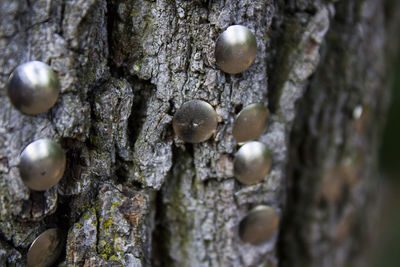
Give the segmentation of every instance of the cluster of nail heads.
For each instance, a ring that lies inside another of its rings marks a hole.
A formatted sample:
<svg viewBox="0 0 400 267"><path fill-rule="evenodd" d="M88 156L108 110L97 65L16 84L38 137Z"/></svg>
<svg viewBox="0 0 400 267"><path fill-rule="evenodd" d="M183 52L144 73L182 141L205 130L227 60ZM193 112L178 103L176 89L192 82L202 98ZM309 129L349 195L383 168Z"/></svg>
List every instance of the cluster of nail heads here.
<svg viewBox="0 0 400 267"><path fill-rule="evenodd" d="M238 143L242 145L235 155L234 164L234 176L240 182L246 185L252 185L261 182L269 172L272 164L271 154L266 145L258 141L252 141L259 138L266 129L268 124L269 112L267 108L262 103L255 103L247 106L239 113L234 123L232 132L235 139ZM273 236L277 229L279 222L279 216L273 208L268 206L260 205L250 211L241 221L239 225L239 236L243 242L249 243L254 245L258 245L267 241Z"/></svg>
<svg viewBox="0 0 400 267"><path fill-rule="evenodd" d="M7 92L12 104L23 113L30 115L40 114L50 109L56 102L60 91L58 78L47 64L37 61L32 61L18 66L11 75L8 84ZM25 184L33 190L41 191L46 190L57 184L62 177L65 169L66 161L65 153L59 144L48 139L39 139L29 144L21 154L19 169L21 177ZM239 25L231 26L219 36L217 41L215 53L217 65L226 73L235 74L245 71L255 60L257 49L257 44L254 34L246 27ZM175 132L183 141L191 143L199 143L207 140L216 132L217 122L217 115L212 106L203 100L193 100L184 103L174 116L173 121L173 127ZM234 164L235 177L244 184L253 184L262 180L269 171L271 164L271 156L265 145L256 141L245 143L237 152ZM239 235L244 242L259 244L269 239L276 230L279 220L278 216L272 208L267 206L259 206L254 209L239 223ZM268 110L261 104L252 104L247 107L238 115L233 130L233 135L238 143L256 139L261 135L266 126L269 114ZM60 254L63 246L62 237L59 229L49 229L36 238L28 251L27 260L28 266L48 266L54 263Z"/></svg>
<svg viewBox="0 0 400 267"><path fill-rule="evenodd" d="M235 121L232 132L234 138L239 144L243 144L237 152L235 156L234 165L234 175L238 181L246 185L252 185L258 183L263 180L270 170L272 162L271 155L266 145L258 141L252 141L259 138L268 125L269 110L262 103L255 103L249 105L240 112ZM216 62L220 69L229 74L236 74L244 71L249 68L256 58L257 46L255 35L247 28L240 25L229 26L220 36L217 41L215 52ZM273 208L266 206L257 206L247 214L247 216L240 222L239 229L239 236L245 242L257 245L269 240L276 231L279 223L279 217Z"/></svg>
<svg viewBox="0 0 400 267"><path fill-rule="evenodd" d="M258 141L251 141L258 139L267 127L269 112L267 108L262 103L254 103L256 104L251 104L244 108L238 115L234 123L233 130L232 132L235 139L239 144L243 144L235 155L234 166L234 174L238 181L244 184L249 185L255 184L261 181L269 172L271 165L271 155L266 145Z"/></svg>
<svg viewBox="0 0 400 267"><path fill-rule="evenodd" d="M39 61L30 61L17 67L10 76L7 85L7 93L11 103L21 112L28 115L36 115L48 111L57 101L60 91L60 85L58 77L48 65ZM58 183L63 176L66 166L66 155L60 144L51 140L46 138L42 138L32 142L25 147L20 156L18 167L21 179L31 190L40 191L44 191L49 189ZM60 255L64 246L64 237L60 229L55 228L47 230L37 237L32 243L27 254L27 266L44 267L53 265Z"/></svg>
<svg viewBox="0 0 400 267"><path fill-rule="evenodd" d="M260 137L267 127L269 116L269 110L261 103L255 103L249 105L239 113L234 123L232 134L238 144L242 145L235 156L234 165L234 175L238 181L246 185L253 185L263 180L270 170L272 162L271 155L266 145L256 140ZM245 71L255 60L257 49L257 44L254 34L246 27L239 25L229 26L218 38L215 51L216 62L220 69L229 74L236 74ZM176 135L185 142L192 143L198 143L206 141L216 132L217 122L217 115L212 106L203 100L193 100L184 103L177 111L173 118L173 128ZM239 236L243 242L259 245L269 240L276 231L279 223L279 216L272 207L261 205L251 210L239 225Z"/></svg>
<svg viewBox="0 0 400 267"><path fill-rule="evenodd" d="M56 102L58 98L60 90L60 85L58 77L48 65L39 61L31 61L20 65L12 72L8 81L7 88L7 93L12 104L21 112L28 115L36 115L49 110ZM44 191L49 189L59 182L62 177L65 170L66 162L66 157L65 153L59 144L47 138L42 138L31 143L25 147L20 156L19 170L22 181L31 189L37 191Z"/></svg>
<svg viewBox="0 0 400 267"><path fill-rule="evenodd" d="M240 112L234 123L233 134L238 143L247 142L238 150L234 162L234 173L237 180L244 184L249 185L260 182L269 172L271 165L271 156L269 151L263 143L256 141L246 142L251 140L258 139L267 126L269 114L268 110L263 104L257 103L248 106ZM207 140L216 132L217 120L216 113L212 106L206 102L201 100L193 100L184 103L180 109L175 113L173 120L173 128L177 136L184 141L190 143L199 143ZM268 206L260 205L251 210L243 220L239 223L239 236L243 242L258 245L267 241L273 236L277 229L279 222L279 217L275 210Z"/></svg>

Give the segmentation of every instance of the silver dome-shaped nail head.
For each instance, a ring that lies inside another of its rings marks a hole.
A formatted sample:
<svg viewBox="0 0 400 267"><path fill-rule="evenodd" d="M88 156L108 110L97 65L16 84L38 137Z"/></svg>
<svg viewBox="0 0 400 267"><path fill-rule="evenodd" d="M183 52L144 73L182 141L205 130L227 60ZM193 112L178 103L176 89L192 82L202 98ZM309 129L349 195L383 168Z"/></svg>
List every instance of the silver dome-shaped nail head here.
<svg viewBox="0 0 400 267"><path fill-rule="evenodd" d="M23 182L31 189L37 191L44 191L49 189L58 183L63 176L66 165L66 156L61 146L57 143L49 139L43 138L30 143L21 153L19 167L20 176Z"/></svg>
<svg viewBox="0 0 400 267"><path fill-rule="evenodd" d="M176 135L181 139L186 142L191 143L199 143L207 140L215 133L217 125L217 115L213 107L208 103L204 101L200 100L192 100L184 103L181 107L175 114L173 118L173 128Z"/></svg>
<svg viewBox="0 0 400 267"><path fill-rule="evenodd" d="M252 185L257 183L264 179L264 178L268 173L271 167L272 162L270 153L266 146L262 143L257 141L252 141L244 144L238 151L235 156L234 163L234 175L237 180L242 183L248 185Z"/></svg>
<svg viewBox="0 0 400 267"><path fill-rule="evenodd" d="M255 245L261 244L269 240L276 233L279 223L279 217L275 210L271 206L259 205L250 211L245 218L243 218L239 225L239 236L243 242L248 243Z"/></svg>
<svg viewBox="0 0 400 267"><path fill-rule="evenodd" d="M52 69L45 63L38 61L30 61L17 67L10 76L7 85L7 93L12 104L21 112L28 115L36 115L44 112L48 110L56 103L60 90L60 85L58 77Z"/></svg>
<svg viewBox="0 0 400 267"><path fill-rule="evenodd" d="M36 238L32 243L28 251L27 256L27 267L46 267L50 266L55 263L61 254L64 247L64 237L61 230L56 228L52 228L45 231Z"/></svg>
<svg viewBox="0 0 400 267"><path fill-rule="evenodd" d="M234 25L229 27L221 34L217 40L216 44L215 53L216 63L221 70L227 73L232 74L236 74L244 71L249 68L254 61L256 56L257 50L257 44L255 36L247 27L240 25Z"/></svg>
<svg viewBox="0 0 400 267"><path fill-rule="evenodd" d="M234 123L232 133L235 139L239 143L241 143L259 138L267 126L269 116L269 112L267 108L261 103L255 103L247 106L239 113Z"/></svg>

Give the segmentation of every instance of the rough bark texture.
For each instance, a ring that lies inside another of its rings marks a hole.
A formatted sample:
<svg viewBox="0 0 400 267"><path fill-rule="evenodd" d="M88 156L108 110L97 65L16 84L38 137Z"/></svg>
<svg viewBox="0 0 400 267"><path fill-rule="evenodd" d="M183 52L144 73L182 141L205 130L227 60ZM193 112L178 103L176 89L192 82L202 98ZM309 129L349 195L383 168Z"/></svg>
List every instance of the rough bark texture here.
<svg viewBox="0 0 400 267"><path fill-rule="evenodd" d="M396 23L400 9L398 4L391 3L385 20L384 2L379 0L318 1L304 0L271 1L251 0L234 1L108 0L2 0L0 7L0 264L24 266L28 247L35 237L47 228L57 226L65 230L67 237L66 251L58 264L69 266L275 266L350 266L363 259L362 246L367 238L377 189L377 152L389 94L387 83L390 66L386 61L387 56L394 57L398 42ZM264 102L272 112L268 130L260 139L272 151L273 167L263 182L253 186L240 185L232 176L232 160L238 147L231 134L234 117L242 107L255 102ZM61 94L56 105L49 112L36 116L25 116L12 107L5 93L5 85L10 74L17 65L29 60L39 60L49 63L61 79ZM17 168L19 153L30 142L41 137L49 137L60 142L68 153L67 171L59 184L46 192L31 192L21 181ZM214 56L215 41L220 33L231 24L244 24L255 33L258 45L257 61L246 71L237 75L227 75L216 67ZM174 113L186 100L204 99L217 110L219 123L215 137L201 144L186 144L174 137L171 122ZM281 215L280 231L268 242L259 246L246 245L238 238L237 227L240 220L257 204L269 204Z"/></svg>

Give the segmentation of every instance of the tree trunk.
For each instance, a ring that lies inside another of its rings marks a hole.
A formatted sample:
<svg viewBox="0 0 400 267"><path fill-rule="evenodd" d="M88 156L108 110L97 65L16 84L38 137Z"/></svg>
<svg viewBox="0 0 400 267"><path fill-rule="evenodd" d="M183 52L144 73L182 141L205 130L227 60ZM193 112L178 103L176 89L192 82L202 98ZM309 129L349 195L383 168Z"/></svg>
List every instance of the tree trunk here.
<svg viewBox="0 0 400 267"><path fill-rule="evenodd" d="M50 111L36 116L25 116L12 106L4 89L0 91L0 261L3 266L24 266L30 243L45 229L57 226L66 233L66 248L58 263L64 266L326 266L354 266L367 258L362 253L369 235L377 192L377 152L389 97L390 64L396 56L400 4L387 3L386 14L383 1L377 0L298 0L276 1L244 0L240 1L128 0L2 0L0 4L0 88L5 88L8 77L17 65L30 60L47 62L60 77L61 93L57 103ZM261 183L251 186L242 185L233 178L232 163L238 147L232 136L232 125L235 116L245 105L262 101L271 111L268 129L260 139L272 151L272 170ZM60 142L67 153L67 171L58 185L45 192L30 191L18 176L19 153L27 144L41 137L48 137ZM214 56L215 42L221 32L233 24L243 24L255 33L258 47L256 60L248 70L236 75L225 74L216 66ZM193 99L204 99L216 109L219 121L216 136L199 144L187 144L175 137L171 124L174 113L184 102ZM270 205L278 211L280 218L279 232L266 243L258 246L243 243L238 236L238 223L257 204Z"/></svg>

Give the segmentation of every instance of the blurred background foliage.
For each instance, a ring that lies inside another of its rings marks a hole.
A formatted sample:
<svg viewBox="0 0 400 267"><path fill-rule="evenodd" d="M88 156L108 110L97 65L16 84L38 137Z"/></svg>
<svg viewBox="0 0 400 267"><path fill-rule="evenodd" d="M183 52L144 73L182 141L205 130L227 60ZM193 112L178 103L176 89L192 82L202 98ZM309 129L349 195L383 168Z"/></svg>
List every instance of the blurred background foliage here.
<svg viewBox="0 0 400 267"><path fill-rule="evenodd" d="M377 224L376 233L377 238L373 241L372 248L372 252L373 258L370 263L370 267L400 267L400 159L399 153L400 149L400 141L399 143L400 131L400 65L398 65L396 69L392 85L392 92L386 125L382 140L382 145L380 153L381 183L381 202L378 207L381 209Z"/></svg>
<svg viewBox="0 0 400 267"><path fill-rule="evenodd" d="M400 114L400 66L397 66L393 81L391 100L386 126L383 136L380 163L381 168L388 180L388 182L395 183L399 183L398 178L400 174L399 154L398 153L400 150L400 143L397 141L400 136L400 126L399 122ZM400 267L400 261L399 264Z"/></svg>

